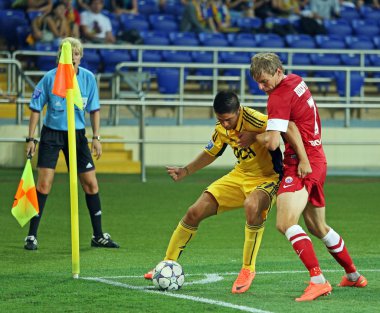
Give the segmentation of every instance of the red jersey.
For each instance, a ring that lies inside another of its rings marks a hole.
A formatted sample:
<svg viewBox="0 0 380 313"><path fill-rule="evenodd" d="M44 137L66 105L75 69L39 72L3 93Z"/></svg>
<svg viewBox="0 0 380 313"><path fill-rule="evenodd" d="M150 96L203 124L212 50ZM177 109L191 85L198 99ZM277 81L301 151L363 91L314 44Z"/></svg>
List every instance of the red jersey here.
<svg viewBox="0 0 380 313"><path fill-rule="evenodd" d="M304 146L309 159L310 163L317 162L322 162L326 163L326 158L323 150L321 136L321 126L320 119L317 107L309 89L300 76L293 74L288 74L269 95L267 107L268 111L268 119L267 130L274 130L286 133L289 121L294 122L298 128L301 135ZM284 164L294 164L299 162L294 151L289 144L285 142Z"/></svg>

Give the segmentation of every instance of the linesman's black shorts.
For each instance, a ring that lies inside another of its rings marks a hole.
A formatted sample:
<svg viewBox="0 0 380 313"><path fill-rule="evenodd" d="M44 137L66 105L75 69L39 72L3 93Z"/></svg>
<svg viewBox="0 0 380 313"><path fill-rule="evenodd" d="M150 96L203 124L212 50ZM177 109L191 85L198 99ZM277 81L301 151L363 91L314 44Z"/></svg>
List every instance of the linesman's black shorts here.
<svg viewBox="0 0 380 313"><path fill-rule="evenodd" d="M62 150L66 161L67 166L69 169L69 156L68 135L68 131L59 131L43 126L41 133L38 157L37 167L55 169L59 155L59 151ZM88 140L85 136L85 128L80 130L76 130L76 141L77 163L77 169L78 173L84 173L95 169L94 163L92 157L88 144Z"/></svg>

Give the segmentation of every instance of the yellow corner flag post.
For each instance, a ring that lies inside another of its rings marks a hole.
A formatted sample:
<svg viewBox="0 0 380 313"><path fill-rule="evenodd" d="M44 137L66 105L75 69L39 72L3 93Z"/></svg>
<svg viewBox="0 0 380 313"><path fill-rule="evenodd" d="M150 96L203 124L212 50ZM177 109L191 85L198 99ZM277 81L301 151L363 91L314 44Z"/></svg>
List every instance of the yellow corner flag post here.
<svg viewBox="0 0 380 313"><path fill-rule="evenodd" d="M72 254L72 270L73 278L78 278L80 272L79 249L79 229L78 206L78 193L77 170L76 147L76 140L75 117L74 103L81 109L83 109L83 104L74 68L72 62L72 50L70 42L64 42L62 48L59 62L55 78L52 93L66 99L68 130L69 156L70 195L71 215Z"/></svg>
<svg viewBox="0 0 380 313"><path fill-rule="evenodd" d="M14 200L11 211L13 216L14 216L22 227L33 217L39 213L39 208L36 190L30 159L28 157L25 167L17 190L15 195Z"/></svg>

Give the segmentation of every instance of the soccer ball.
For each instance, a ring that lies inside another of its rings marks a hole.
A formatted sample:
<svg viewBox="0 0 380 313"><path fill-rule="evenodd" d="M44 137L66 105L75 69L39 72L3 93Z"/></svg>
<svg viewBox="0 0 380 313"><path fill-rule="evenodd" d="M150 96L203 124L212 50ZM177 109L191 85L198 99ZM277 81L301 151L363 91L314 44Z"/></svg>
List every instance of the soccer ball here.
<svg viewBox="0 0 380 313"><path fill-rule="evenodd" d="M154 268L153 272L153 276L152 280L155 287L161 290L179 290L184 283L185 278L183 270L180 264L174 261L162 261Z"/></svg>

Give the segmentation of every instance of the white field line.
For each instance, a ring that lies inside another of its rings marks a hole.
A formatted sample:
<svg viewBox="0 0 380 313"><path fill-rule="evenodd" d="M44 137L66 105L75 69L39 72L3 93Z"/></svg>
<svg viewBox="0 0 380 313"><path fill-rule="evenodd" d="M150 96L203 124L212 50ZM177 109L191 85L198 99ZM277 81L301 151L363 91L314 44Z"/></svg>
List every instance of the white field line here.
<svg viewBox="0 0 380 313"><path fill-rule="evenodd" d="M164 292L156 290L153 286L135 286L111 280L109 279L132 278L143 278L143 275L131 275L127 276L98 277L80 277L81 279L100 282L114 286L153 294L166 296L198 302L229 308L245 312L262 313L271 313L270 311L266 311L250 307L240 305L236 305L231 303L200 297L189 296L187 295L170 292ZM186 285L193 284L204 284L216 282L222 280L224 276L235 276L239 273L231 272L226 272L224 273L194 274L186 274L186 276L205 276L205 278L197 281L186 283ZM260 275L291 274L308 273L304 270L302 271L268 271L256 272ZM380 269L364 269L360 272L380 272ZM324 272L342 272L342 270L324 270Z"/></svg>
<svg viewBox="0 0 380 313"><path fill-rule="evenodd" d="M100 282L114 286L121 287L129 289L136 290L147 293L166 296L176 298L182 299L219 306L239 310L244 312L261 313L271 313L270 311L266 311L250 307L239 305L232 304L227 302L209 299L208 298L198 297L181 294L170 292L164 292L156 290L147 289L135 286L113 281L104 278L88 277L82 278L82 279Z"/></svg>
<svg viewBox="0 0 380 313"><path fill-rule="evenodd" d="M287 274L291 274L308 273L307 271L303 270L293 270L289 271L260 271L256 272L256 275L266 275ZM233 276L238 275L238 272L225 272L223 273L199 273L187 274L185 273L186 276L207 276L211 275L224 276ZM141 278L144 276L142 275L127 275L125 276L113 276L95 277L98 278L110 279L127 278ZM364 273L369 272L380 272L380 269L360 269L360 273ZM340 269L338 270L330 270L326 269L322 271L325 272L340 272L344 275L344 271Z"/></svg>

